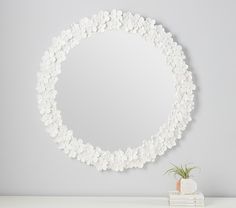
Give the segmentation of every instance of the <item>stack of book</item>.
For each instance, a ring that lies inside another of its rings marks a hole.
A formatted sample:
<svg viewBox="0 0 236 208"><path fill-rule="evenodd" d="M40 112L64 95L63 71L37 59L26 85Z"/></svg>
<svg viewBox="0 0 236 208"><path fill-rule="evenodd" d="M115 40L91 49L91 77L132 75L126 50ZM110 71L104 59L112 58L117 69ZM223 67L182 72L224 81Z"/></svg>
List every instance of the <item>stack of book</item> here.
<svg viewBox="0 0 236 208"><path fill-rule="evenodd" d="M169 203L170 207L174 208L175 207L204 207L204 195L202 193L198 192L197 192L193 194L181 194L180 192L176 191L172 191L170 192L169 193Z"/></svg>

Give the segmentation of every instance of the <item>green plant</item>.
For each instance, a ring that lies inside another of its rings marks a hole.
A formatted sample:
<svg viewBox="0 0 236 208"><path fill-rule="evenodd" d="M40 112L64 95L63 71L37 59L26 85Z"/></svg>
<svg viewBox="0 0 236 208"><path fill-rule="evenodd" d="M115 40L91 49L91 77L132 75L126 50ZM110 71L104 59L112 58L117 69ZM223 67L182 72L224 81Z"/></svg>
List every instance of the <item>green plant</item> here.
<svg viewBox="0 0 236 208"><path fill-rule="evenodd" d="M183 179L187 179L191 176L190 174L194 169L198 169L199 168L195 166L181 165L179 166L172 164L173 167L169 169L164 173L167 174L173 174L174 176L178 176Z"/></svg>

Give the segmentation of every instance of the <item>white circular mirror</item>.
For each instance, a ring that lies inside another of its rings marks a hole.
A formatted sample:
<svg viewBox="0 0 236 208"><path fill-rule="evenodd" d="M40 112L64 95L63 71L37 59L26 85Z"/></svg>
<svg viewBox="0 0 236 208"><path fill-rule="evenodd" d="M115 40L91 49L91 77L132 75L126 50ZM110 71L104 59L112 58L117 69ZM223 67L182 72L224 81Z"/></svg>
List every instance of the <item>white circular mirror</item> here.
<svg viewBox="0 0 236 208"><path fill-rule="evenodd" d="M45 53L42 59L37 85L39 109L44 123L50 135L59 146L69 157L74 158L89 165L93 165L99 170L109 170L122 171L129 168L142 168L146 162L154 161L157 157L164 154L166 150L176 145L176 139L180 139L182 134L191 118L191 112L194 106L193 99L193 91L195 87L192 80L192 75L184 61L185 57L181 47L173 39L170 33L166 32L162 26L156 24L154 20L135 14L114 10L110 12L100 12L90 19L84 18L77 24L73 24L69 29L62 31L61 35L53 39L52 45ZM68 70L62 79L61 84L57 86L61 93L61 97L58 96L55 87L58 77L61 72L61 67ZM67 55L71 49L80 43L80 48L74 50L74 54ZM71 60L64 63L66 56ZM60 104L55 101L57 96ZM86 41L82 39L90 37Z"/></svg>

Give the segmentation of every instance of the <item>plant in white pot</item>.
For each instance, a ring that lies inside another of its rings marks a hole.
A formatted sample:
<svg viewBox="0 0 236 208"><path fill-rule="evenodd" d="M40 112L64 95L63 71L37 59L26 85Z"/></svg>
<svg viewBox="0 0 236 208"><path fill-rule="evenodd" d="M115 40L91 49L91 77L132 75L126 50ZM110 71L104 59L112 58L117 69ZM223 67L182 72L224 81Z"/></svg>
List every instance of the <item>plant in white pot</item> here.
<svg viewBox="0 0 236 208"><path fill-rule="evenodd" d="M176 182L176 190L182 193L183 194L191 194L197 191L197 184L194 180L189 177L191 177L190 173L194 170L199 168L195 166L182 165L178 166L172 164L173 167L169 169L164 173L167 174L173 174L174 176L178 176L179 178Z"/></svg>

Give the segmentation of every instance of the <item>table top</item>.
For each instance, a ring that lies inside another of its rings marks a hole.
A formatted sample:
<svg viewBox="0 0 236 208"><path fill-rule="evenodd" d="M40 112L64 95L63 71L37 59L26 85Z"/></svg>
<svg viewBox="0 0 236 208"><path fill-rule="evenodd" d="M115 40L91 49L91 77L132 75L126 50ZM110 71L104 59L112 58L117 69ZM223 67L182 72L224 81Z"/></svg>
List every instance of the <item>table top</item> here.
<svg viewBox="0 0 236 208"><path fill-rule="evenodd" d="M80 207L93 208L127 208L165 208L169 207L168 202L168 198L162 197L72 197L74 196L69 197L53 196L54 197L36 196L0 196L0 208L76 208ZM214 208L236 208L236 198L205 198L205 207Z"/></svg>

